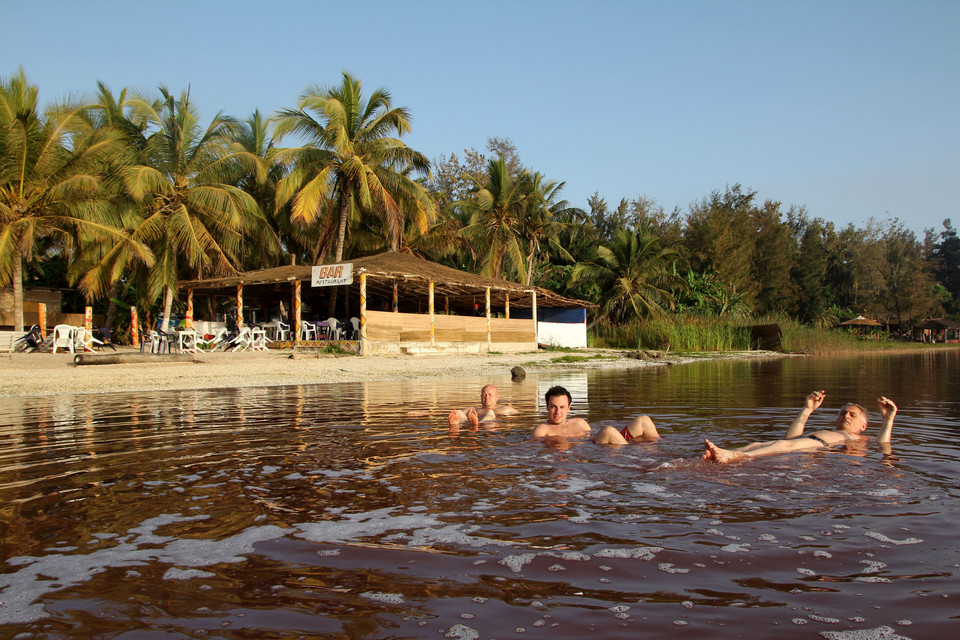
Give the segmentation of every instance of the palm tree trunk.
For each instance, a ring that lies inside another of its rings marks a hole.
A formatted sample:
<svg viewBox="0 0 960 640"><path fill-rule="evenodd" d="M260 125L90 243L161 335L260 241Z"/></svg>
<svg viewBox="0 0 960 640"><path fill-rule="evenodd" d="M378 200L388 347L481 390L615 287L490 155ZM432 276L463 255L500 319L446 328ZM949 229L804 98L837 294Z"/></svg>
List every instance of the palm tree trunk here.
<svg viewBox="0 0 960 640"><path fill-rule="evenodd" d="M165 288L164 317L161 330L165 332L169 331L170 321L170 316L172 308L173 292L171 287L168 284Z"/></svg>
<svg viewBox="0 0 960 640"><path fill-rule="evenodd" d="M341 194L342 201L341 202L339 224L337 244L336 249L335 262L338 263L342 260L347 220L347 199ZM335 315L338 291L339 287L333 287L331 293L328 308L328 317L336 317Z"/></svg>
<svg viewBox="0 0 960 640"><path fill-rule="evenodd" d="M112 332L114 320L116 313L117 306L116 299L119 291L120 281L118 278L111 286L108 297L109 302L106 313L105 326L108 330Z"/></svg>
<svg viewBox="0 0 960 640"><path fill-rule="evenodd" d="M348 203L346 198L341 189L341 203L339 215L339 222L335 261L338 264L342 259L345 240L345 234L347 225Z"/></svg>
<svg viewBox="0 0 960 640"><path fill-rule="evenodd" d="M24 332L23 299L22 260L20 253L16 250L13 262L12 277L14 304L14 330L20 332Z"/></svg>

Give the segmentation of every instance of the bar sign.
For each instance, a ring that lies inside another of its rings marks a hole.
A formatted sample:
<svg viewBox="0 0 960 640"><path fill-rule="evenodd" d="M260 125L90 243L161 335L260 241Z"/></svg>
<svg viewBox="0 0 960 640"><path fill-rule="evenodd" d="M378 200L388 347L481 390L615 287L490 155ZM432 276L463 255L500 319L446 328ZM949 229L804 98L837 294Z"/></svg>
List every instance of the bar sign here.
<svg viewBox="0 0 960 640"><path fill-rule="evenodd" d="M319 287L349 285L353 283L352 263L344 263L342 264L322 265L312 266L312 274L311 283L313 287Z"/></svg>

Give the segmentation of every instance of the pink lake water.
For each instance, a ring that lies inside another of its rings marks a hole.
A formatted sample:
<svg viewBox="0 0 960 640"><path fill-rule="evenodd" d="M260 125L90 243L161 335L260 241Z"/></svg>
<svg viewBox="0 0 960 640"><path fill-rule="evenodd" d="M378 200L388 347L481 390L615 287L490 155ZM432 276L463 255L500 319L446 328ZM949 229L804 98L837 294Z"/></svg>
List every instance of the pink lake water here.
<svg viewBox="0 0 960 640"><path fill-rule="evenodd" d="M916 354L707 362L642 370L530 374L521 384L499 376L202 391L0 399L0 638L656 638L952 638L960 627L960 552L955 537L960 514L960 350ZM842 401L862 401L877 419L875 397L886 394L900 405L891 449L824 450L724 466L699 461L704 436L729 447L781 436L811 390L823 388L829 396L808 427L829 428ZM646 412L658 422L663 441L615 448L580 442L564 449L526 441L533 426L544 418L542 392L557 383L574 393L574 412L598 428ZM497 382L503 399L521 412L493 428L449 433L446 411L475 404L481 384Z"/></svg>

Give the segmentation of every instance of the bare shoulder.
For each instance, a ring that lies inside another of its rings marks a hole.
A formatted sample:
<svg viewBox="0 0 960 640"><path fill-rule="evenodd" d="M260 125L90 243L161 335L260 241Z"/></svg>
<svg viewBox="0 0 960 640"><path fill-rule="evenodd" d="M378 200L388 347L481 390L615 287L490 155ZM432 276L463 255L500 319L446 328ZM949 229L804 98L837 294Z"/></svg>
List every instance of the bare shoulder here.
<svg viewBox="0 0 960 640"><path fill-rule="evenodd" d="M581 418L572 418L567 421L567 427L572 431L583 433L588 433L592 430L588 422Z"/></svg>
<svg viewBox="0 0 960 640"><path fill-rule="evenodd" d="M554 425L547 423L543 423L536 426L531 435L532 439L545 437L551 435L553 430Z"/></svg>
<svg viewBox="0 0 960 640"><path fill-rule="evenodd" d="M497 414L506 415L511 415L519 413L518 409L508 405L498 406L494 408Z"/></svg>

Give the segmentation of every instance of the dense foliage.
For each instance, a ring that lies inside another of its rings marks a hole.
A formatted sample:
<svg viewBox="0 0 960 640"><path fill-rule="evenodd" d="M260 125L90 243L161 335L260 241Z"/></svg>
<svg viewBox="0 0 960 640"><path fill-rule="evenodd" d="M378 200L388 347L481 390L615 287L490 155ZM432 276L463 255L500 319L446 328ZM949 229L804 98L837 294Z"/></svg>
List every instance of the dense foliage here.
<svg viewBox="0 0 960 640"><path fill-rule="evenodd" d="M22 284L27 274L54 274L102 310L117 300L169 318L178 281L297 262L313 264L389 250L411 251L453 267L540 286L598 305L590 320L602 331L677 314L690 318L688 332L701 331L695 318L724 318L734 322L773 316L820 327L858 315L903 325L926 318L960 314L960 240L949 219L920 239L897 219L839 227L800 208L758 198L756 192L737 184L713 191L684 211L666 212L650 198L622 199L613 207L597 192L580 208L562 200L563 183L525 166L511 141L491 137L484 148L452 152L431 162L401 140L410 130L411 115L382 87L366 95L359 80L345 73L337 85L308 87L293 106L267 118L257 112L243 120L217 113L206 125L185 91L177 96L161 86L157 96L114 94L103 84L89 103L55 103L43 109L22 70L0 84L0 286L13 288L18 322L22 322ZM666 325L648 324L649 339L668 341ZM742 339L723 335L717 343Z"/></svg>

